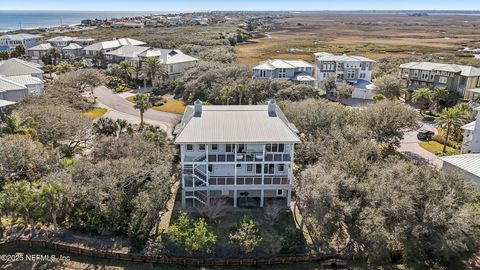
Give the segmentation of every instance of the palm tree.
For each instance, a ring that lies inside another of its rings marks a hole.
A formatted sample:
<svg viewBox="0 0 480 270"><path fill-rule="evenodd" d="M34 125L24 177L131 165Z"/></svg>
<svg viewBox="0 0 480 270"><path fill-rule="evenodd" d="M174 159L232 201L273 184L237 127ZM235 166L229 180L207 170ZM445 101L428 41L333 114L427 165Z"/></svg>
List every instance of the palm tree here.
<svg viewBox="0 0 480 270"><path fill-rule="evenodd" d="M433 105L434 103L434 108L439 109L441 103L445 103L448 98L448 92L446 88L434 88L433 92L432 90L432 95L431 97Z"/></svg>
<svg viewBox="0 0 480 270"><path fill-rule="evenodd" d="M10 114L5 116L4 121L0 127L0 132L6 134L18 134L30 136L31 138L35 138L37 133L36 130L37 124L33 118L29 117L22 120L14 115Z"/></svg>
<svg viewBox="0 0 480 270"><path fill-rule="evenodd" d="M232 95L231 94L233 90L232 86L227 85L223 87L220 93L219 99L220 97L221 101L221 102L227 104L225 105L229 105L230 100Z"/></svg>
<svg viewBox="0 0 480 270"><path fill-rule="evenodd" d="M154 57L149 57L149 59L148 57L144 66L144 71L146 74L151 80L152 87L155 87L155 83L157 82L159 78L164 78L168 75L163 65L159 62L158 58Z"/></svg>
<svg viewBox="0 0 480 270"><path fill-rule="evenodd" d="M421 88L414 92L412 96L412 100L421 104L421 113L427 108L431 105L433 93L427 88Z"/></svg>
<svg viewBox="0 0 480 270"><path fill-rule="evenodd" d="M455 129L459 128L467 122L467 117L466 112L461 110L457 108L447 108L442 111L442 112L438 118L437 117L436 124L437 126L445 129L446 127L445 139L443 149L443 153L447 152L446 151L446 148L450 133L452 128Z"/></svg>
<svg viewBox="0 0 480 270"><path fill-rule="evenodd" d="M145 73L141 73L139 76L139 78L142 82L143 80L144 92L146 92L146 85L148 77L147 76Z"/></svg>
<svg viewBox="0 0 480 270"><path fill-rule="evenodd" d="M128 83L128 80L136 70L134 66L134 65L127 61L123 60L118 65L119 71L124 75L125 83Z"/></svg>
<svg viewBox="0 0 480 270"><path fill-rule="evenodd" d="M45 73L46 71L49 75L49 76L51 80L53 76L53 74L56 70L56 67L55 66L50 64L51 65L47 65L44 67Z"/></svg>
<svg viewBox="0 0 480 270"><path fill-rule="evenodd" d="M48 54L52 60L52 64L55 65L57 65L57 61L60 57L61 59L61 52L58 48L54 47L53 47L49 49L47 53L49 53Z"/></svg>
<svg viewBox="0 0 480 270"><path fill-rule="evenodd" d="M237 84L235 88L235 92L237 93L238 97L238 104L240 105L242 104L242 100L245 95L247 90L245 85L241 84Z"/></svg>
<svg viewBox="0 0 480 270"><path fill-rule="evenodd" d="M135 95L133 100L135 108L140 110L140 115L141 119L140 124L140 129L143 129L143 116L145 111L146 111L153 106L152 105L147 94L139 94Z"/></svg>

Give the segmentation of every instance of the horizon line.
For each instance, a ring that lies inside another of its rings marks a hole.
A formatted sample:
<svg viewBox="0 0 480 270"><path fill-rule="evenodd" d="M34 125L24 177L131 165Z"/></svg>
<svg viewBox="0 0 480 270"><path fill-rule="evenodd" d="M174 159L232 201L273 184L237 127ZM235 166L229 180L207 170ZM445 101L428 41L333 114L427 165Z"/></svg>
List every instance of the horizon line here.
<svg viewBox="0 0 480 270"><path fill-rule="evenodd" d="M456 12L460 11L465 12L479 12L480 10L452 9L341 9L309 10L251 10L203 10L178 10L176 11L172 10L168 11L156 10L88 10L64 9L66 10L60 9L0 9L0 12L7 11L52 11L69 12L73 11L78 12L343 12L347 11L351 12L380 11L397 11L395 12L404 11L436 11L434 12L443 11L452 11Z"/></svg>

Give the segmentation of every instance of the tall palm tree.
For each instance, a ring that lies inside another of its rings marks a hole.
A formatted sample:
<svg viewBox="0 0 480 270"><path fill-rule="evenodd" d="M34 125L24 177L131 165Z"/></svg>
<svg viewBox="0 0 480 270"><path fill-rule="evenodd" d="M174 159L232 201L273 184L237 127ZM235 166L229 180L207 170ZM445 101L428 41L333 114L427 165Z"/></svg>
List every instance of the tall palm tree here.
<svg viewBox="0 0 480 270"><path fill-rule="evenodd" d="M442 112L438 118L437 117L436 124L437 126L445 129L446 127L445 139L443 149L442 151L445 153L447 144L451 130L459 128L467 122L467 117L466 112L461 110L457 108L447 108L442 111Z"/></svg>
<svg viewBox="0 0 480 270"><path fill-rule="evenodd" d="M147 94L138 94L136 95L135 95L133 100L134 104L134 107L139 110L140 110L140 119L141 117L140 125L140 129L143 129L144 116L144 112L148 110L148 109L152 107L152 105Z"/></svg>
<svg viewBox="0 0 480 270"><path fill-rule="evenodd" d="M237 93L238 97L238 104L241 105L244 97L247 91L247 89L245 85L241 84L237 84L235 87L235 92Z"/></svg>
<svg viewBox="0 0 480 270"><path fill-rule="evenodd" d="M10 114L5 116L4 121L0 127L0 132L6 134L16 134L27 135L32 138L36 138L37 131L36 133L37 124L34 119L30 117L23 119L21 119L12 114Z"/></svg>
<svg viewBox="0 0 480 270"><path fill-rule="evenodd" d="M145 74L150 78L151 82L153 88L157 85L158 85L158 81L160 78L162 79L166 77L167 73L164 67L160 62L158 58L154 57L148 57L146 61L144 66L143 66Z"/></svg>
<svg viewBox="0 0 480 270"><path fill-rule="evenodd" d="M54 65L57 65L57 61L60 57L61 59L61 53L60 49L56 48L57 47L53 47L49 49L47 53L51 57L53 66Z"/></svg>
<svg viewBox="0 0 480 270"><path fill-rule="evenodd" d="M412 96L412 100L421 104L421 112L422 112L431 105L433 93L427 88L421 88L414 92Z"/></svg>
<svg viewBox="0 0 480 270"><path fill-rule="evenodd" d="M127 61L123 60L118 65L118 67L120 71L123 75L125 80L125 83L128 83L128 80L136 70L134 65Z"/></svg>
<svg viewBox="0 0 480 270"><path fill-rule="evenodd" d="M232 97L232 92L234 91L233 87L229 85L225 85L222 89L220 93L219 99L220 97L221 101L221 102L227 104L225 105L229 105L230 100Z"/></svg>

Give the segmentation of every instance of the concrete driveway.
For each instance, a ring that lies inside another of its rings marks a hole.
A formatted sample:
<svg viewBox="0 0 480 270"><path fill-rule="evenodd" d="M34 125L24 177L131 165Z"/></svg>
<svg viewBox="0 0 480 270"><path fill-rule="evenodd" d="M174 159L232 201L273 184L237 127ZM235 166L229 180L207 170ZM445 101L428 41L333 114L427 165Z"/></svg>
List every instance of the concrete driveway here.
<svg viewBox="0 0 480 270"><path fill-rule="evenodd" d="M437 156L421 147L418 143L420 142L416 137L418 130L416 131L412 131L405 134L404 138L401 142L401 144L398 150L400 152L410 159L435 166L438 168L442 168L443 161ZM436 133L436 129L434 127L432 123L422 122L419 130L423 129L430 130Z"/></svg>
<svg viewBox="0 0 480 270"><path fill-rule="evenodd" d="M133 107L133 104L112 91L112 90L104 86L101 86L94 89L94 94L101 107L107 108L108 110L104 117L107 117L115 119L122 119L132 123L140 123L140 112ZM144 112L144 121L149 124L158 126L171 135L175 126L182 116L176 114L168 113L151 109Z"/></svg>

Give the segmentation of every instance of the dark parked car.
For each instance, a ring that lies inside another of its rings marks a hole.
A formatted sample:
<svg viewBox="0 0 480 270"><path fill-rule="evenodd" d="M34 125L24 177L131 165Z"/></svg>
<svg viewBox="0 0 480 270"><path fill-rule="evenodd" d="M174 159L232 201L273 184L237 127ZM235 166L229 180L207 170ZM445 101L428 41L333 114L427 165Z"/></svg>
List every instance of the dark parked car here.
<svg viewBox="0 0 480 270"><path fill-rule="evenodd" d="M427 130L420 130L417 134L417 138L420 140L431 140L433 136L435 133L433 131Z"/></svg>

